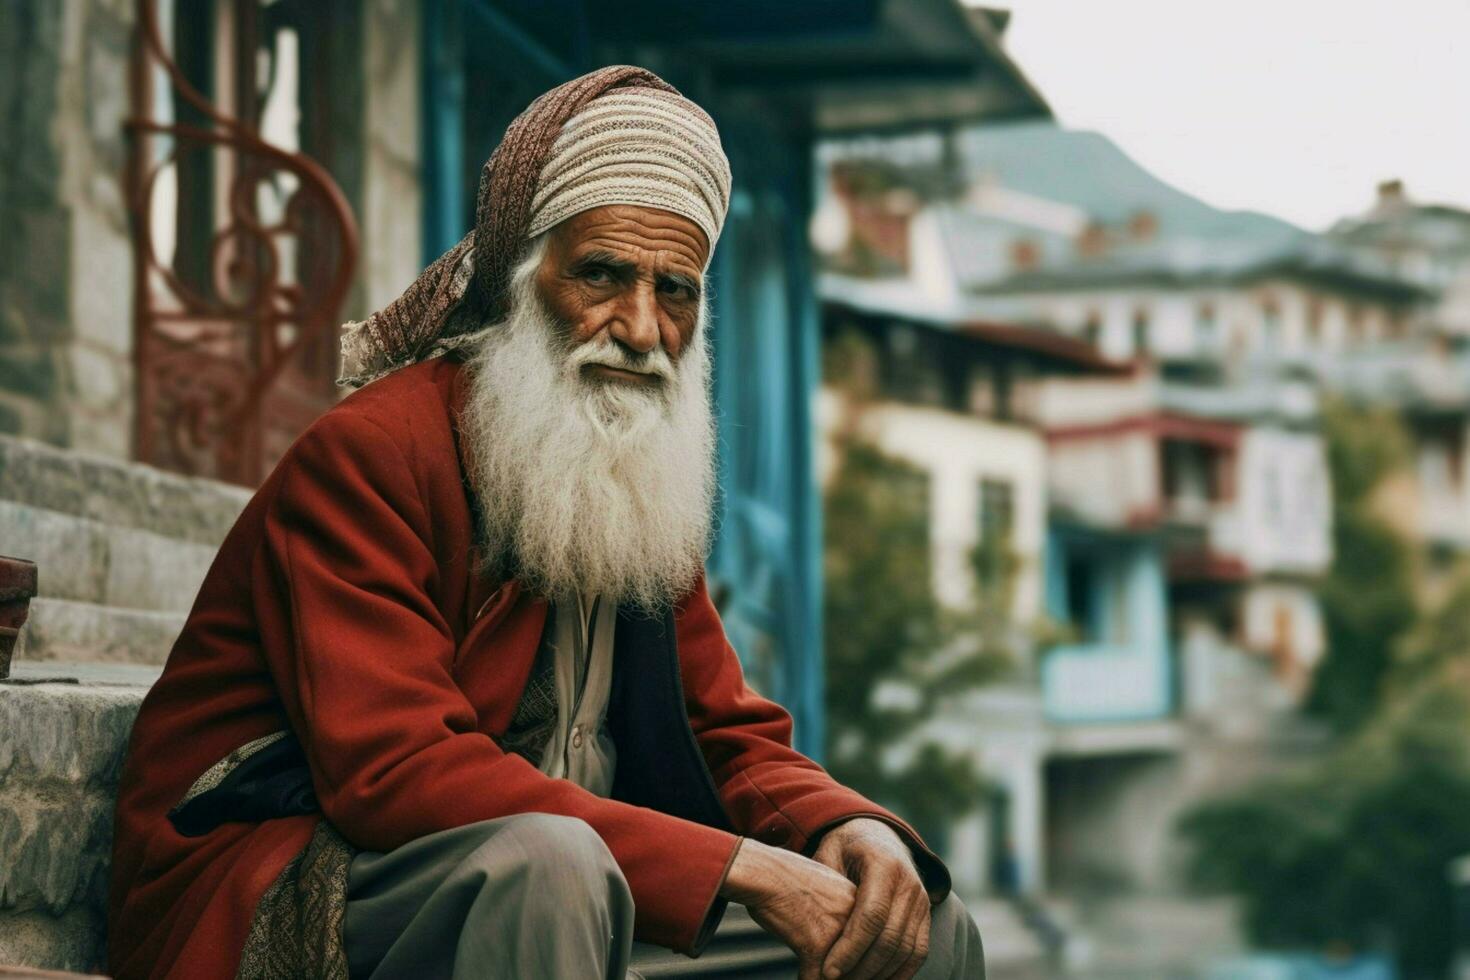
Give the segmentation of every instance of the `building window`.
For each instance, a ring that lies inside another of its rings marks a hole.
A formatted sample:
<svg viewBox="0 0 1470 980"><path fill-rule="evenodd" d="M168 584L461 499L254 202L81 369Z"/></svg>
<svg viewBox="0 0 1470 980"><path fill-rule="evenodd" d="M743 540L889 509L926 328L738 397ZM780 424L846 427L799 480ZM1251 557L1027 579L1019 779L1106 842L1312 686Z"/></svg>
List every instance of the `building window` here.
<svg viewBox="0 0 1470 980"><path fill-rule="evenodd" d="M995 411L995 388L993 367L985 364L975 364L970 369L968 392L968 408L971 414L989 418Z"/></svg>
<svg viewBox="0 0 1470 980"><path fill-rule="evenodd" d="M1206 302L1200 304L1197 309L1197 334L1198 348L1203 352L1214 352L1218 347L1218 322L1216 309L1213 303Z"/></svg>
<svg viewBox="0 0 1470 980"><path fill-rule="evenodd" d="M1095 347L1101 342L1103 322L1101 314L1094 310L1087 313L1082 330L1082 339Z"/></svg>
<svg viewBox="0 0 1470 980"><path fill-rule="evenodd" d="M1014 522L1014 486L1008 481L996 479L983 479L980 486L980 538L976 556L976 571L979 587L984 590L991 590L1004 585L1011 559Z"/></svg>
<svg viewBox="0 0 1470 980"><path fill-rule="evenodd" d="M1041 248L1036 242L1029 239L1016 239L1011 242L1010 249L1010 262L1013 271L1020 272L1033 271L1041 266L1042 258Z"/></svg>
<svg viewBox="0 0 1470 980"><path fill-rule="evenodd" d="M1263 473L1264 503L1267 523L1272 526L1281 526L1285 519L1285 495L1283 491L1282 474L1278 466L1273 462L1267 464Z"/></svg>
<svg viewBox="0 0 1470 980"><path fill-rule="evenodd" d="M1095 643L1101 639L1101 627L1100 602L1103 585L1097 563L1087 555L1073 554L1067 557L1065 565L1066 608L1067 620L1075 635L1078 643Z"/></svg>
<svg viewBox="0 0 1470 980"><path fill-rule="evenodd" d="M968 409L971 393L972 372L961 357L950 354L944 345L932 343L925 345L928 349L928 358L933 366L941 389L943 408L961 414Z"/></svg>
<svg viewBox="0 0 1470 980"><path fill-rule="evenodd" d="M905 324L892 323L887 331L888 355L885 362L887 392L897 400L919 405L939 406L944 403L944 378L932 360L933 352L921 339L916 329Z"/></svg>
<svg viewBox="0 0 1470 980"><path fill-rule="evenodd" d="M1306 329L1310 342L1315 345L1321 342L1323 329L1324 311L1322 299L1313 296L1308 302L1306 309Z"/></svg>
<svg viewBox="0 0 1470 980"><path fill-rule="evenodd" d="M1150 348L1150 324L1148 311L1142 307L1134 311L1132 322L1132 333L1134 356L1141 358L1148 355Z"/></svg>
<svg viewBox="0 0 1470 980"><path fill-rule="evenodd" d="M1348 341L1350 346L1361 346L1365 339L1366 326L1364 312L1360 306L1352 305L1347 309Z"/></svg>
<svg viewBox="0 0 1470 980"><path fill-rule="evenodd" d="M997 479L983 479L981 483L980 506L980 530L982 539L1001 540L1008 540L1014 527L1014 490L1011 482Z"/></svg>
<svg viewBox="0 0 1470 980"><path fill-rule="evenodd" d="M1011 366L1007 361L1001 360L995 364L994 381L994 418L998 421L1011 421L1013 417L1012 394L1013 388Z"/></svg>
<svg viewBox="0 0 1470 980"><path fill-rule="evenodd" d="M1230 499L1230 458L1227 452L1219 448L1192 440L1166 439L1161 443L1162 459L1163 494L1166 500L1175 507L1199 506L1208 503L1217 503Z"/></svg>
<svg viewBox="0 0 1470 980"><path fill-rule="evenodd" d="M1269 353L1274 353L1280 349L1281 339L1281 315L1278 301L1273 297L1267 296L1262 303L1263 347Z"/></svg>

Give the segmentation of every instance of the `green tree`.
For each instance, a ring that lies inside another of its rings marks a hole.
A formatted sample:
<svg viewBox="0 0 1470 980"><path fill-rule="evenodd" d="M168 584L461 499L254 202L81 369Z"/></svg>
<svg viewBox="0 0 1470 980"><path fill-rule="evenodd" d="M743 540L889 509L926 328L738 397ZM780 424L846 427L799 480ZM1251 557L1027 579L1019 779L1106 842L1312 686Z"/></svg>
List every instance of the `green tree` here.
<svg viewBox="0 0 1470 980"><path fill-rule="evenodd" d="M1333 500L1333 563L1319 591L1328 653L1316 672L1307 701L1308 711L1325 719L1341 732L1352 731L1370 717L1380 700L1394 650L1415 620L1411 548L1378 513L1375 495L1383 481L1403 466L1408 454L1406 436L1399 418L1387 410L1367 409L1331 401L1323 414Z"/></svg>
<svg viewBox="0 0 1470 980"><path fill-rule="evenodd" d="M837 779L881 802L897 803L925 835L938 834L955 817L975 807L986 785L970 758L924 738L921 730L942 698L991 679L1008 660L999 647L1005 631L999 611L1010 588L1007 576L998 574L982 585L975 611L963 615L942 609L932 590L927 476L923 472L880 452L862 436L860 420L869 398L852 359L843 363L851 413L834 441L839 463L825 499L824 575L829 767ZM861 363L868 353L860 342L839 341L838 352ZM1003 558L977 552L975 560L993 570L1006 565Z"/></svg>
<svg viewBox="0 0 1470 980"><path fill-rule="evenodd" d="M1342 942L1359 949L1383 946L1393 952L1407 977L1444 977L1453 952L1453 898L1446 872L1451 861L1470 852L1470 650L1465 623L1470 584L1467 579L1457 595L1415 632L1422 645L1411 662L1394 668L1388 687L1391 693L1376 714L1326 760L1297 778L1271 781L1238 796L1200 806L1184 817L1180 831L1193 848L1189 876L1198 888L1233 892L1242 896L1246 931L1257 945L1280 948L1324 947Z"/></svg>
<svg viewBox="0 0 1470 980"><path fill-rule="evenodd" d="M1374 493L1405 459L1403 430L1393 415L1331 405L1326 421L1335 504L1335 561L1321 592L1329 649L1316 677L1308 707L1330 722L1341 737L1325 759L1292 778L1268 781L1229 798L1203 804L1185 815L1179 828L1192 849L1189 872L1197 887L1240 894L1247 933L1260 946L1283 948L1322 947L1344 943L1356 948L1386 947L1408 977L1443 977L1453 952L1453 905L1446 867L1470 848L1470 672L1470 575L1461 580L1437 609L1421 614L1412 595L1412 549L1375 513Z"/></svg>

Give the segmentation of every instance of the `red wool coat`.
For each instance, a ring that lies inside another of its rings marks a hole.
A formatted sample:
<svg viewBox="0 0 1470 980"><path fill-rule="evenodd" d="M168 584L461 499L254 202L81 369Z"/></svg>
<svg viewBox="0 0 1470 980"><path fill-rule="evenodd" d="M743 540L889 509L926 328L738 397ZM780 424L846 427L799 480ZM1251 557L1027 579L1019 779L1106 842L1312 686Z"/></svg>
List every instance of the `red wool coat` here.
<svg viewBox="0 0 1470 980"><path fill-rule="evenodd" d="M513 581L495 582L471 572L472 510L463 485L455 425L466 383L460 363L442 357L398 371L350 396L319 419L290 449L244 511L219 551L160 679L147 697L134 729L119 793L110 910L110 966L117 977L233 977L257 902L325 817L357 848L385 851L437 830L518 812L554 812L584 819L603 838L626 877L636 904L636 937L690 952L712 905L740 834L809 853L823 830L842 819L868 814L892 824L911 844L933 892L949 887L945 869L904 822L843 786L791 748L788 713L748 688L702 580L673 613L676 691L688 718L678 722L727 819L700 822L592 794L565 780L550 779L493 740L507 728L534 659L548 605ZM166 816L205 771L245 743L286 728L298 739L321 812L221 824L201 836L183 837ZM619 767L641 764L620 750Z"/></svg>

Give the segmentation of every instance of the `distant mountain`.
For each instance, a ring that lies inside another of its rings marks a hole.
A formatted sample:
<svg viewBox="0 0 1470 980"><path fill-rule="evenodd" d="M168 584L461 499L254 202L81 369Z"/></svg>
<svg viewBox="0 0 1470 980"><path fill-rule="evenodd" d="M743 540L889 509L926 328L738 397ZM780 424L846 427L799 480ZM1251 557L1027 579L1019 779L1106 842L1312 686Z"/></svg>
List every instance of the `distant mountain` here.
<svg viewBox="0 0 1470 980"><path fill-rule="evenodd" d="M978 126L962 134L957 142L965 175L972 181L991 173L1007 188L1079 207L1104 224L1122 223L1138 210L1150 210L1158 220L1161 238L1234 239L1266 250L1280 247L1307 233L1286 221L1257 212L1220 210L1160 180L1137 163L1107 137L1097 132L1064 129L1048 121Z"/></svg>

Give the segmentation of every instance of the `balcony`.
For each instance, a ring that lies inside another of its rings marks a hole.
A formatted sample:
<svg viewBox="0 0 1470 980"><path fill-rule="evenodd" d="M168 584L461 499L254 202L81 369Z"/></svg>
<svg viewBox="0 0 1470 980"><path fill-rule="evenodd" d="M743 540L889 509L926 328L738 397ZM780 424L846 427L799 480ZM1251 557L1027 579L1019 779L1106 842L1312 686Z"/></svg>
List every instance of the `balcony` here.
<svg viewBox="0 0 1470 980"><path fill-rule="evenodd" d="M1085 644L1055 647L1046 654L1040 666L1044 713L1049 721L1064 723L1084 723L1158 720L1170 714L1172 709L1170 670L1166 653L1128 646Z"/></svg>

